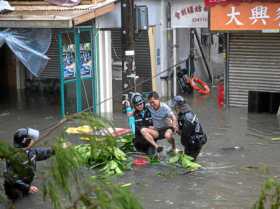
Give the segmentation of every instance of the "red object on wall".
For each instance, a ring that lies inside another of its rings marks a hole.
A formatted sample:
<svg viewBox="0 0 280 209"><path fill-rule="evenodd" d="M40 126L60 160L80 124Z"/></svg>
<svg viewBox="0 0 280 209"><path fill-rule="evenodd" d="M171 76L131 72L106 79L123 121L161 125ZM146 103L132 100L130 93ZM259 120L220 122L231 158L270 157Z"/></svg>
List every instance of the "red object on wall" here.
<svg viewBox="0 0 280 209"><path fill-rule="evenodd" d="M224 106L224 85L223 83L219 83L217 86L217 97L218 107L221 108Z"/></svg>

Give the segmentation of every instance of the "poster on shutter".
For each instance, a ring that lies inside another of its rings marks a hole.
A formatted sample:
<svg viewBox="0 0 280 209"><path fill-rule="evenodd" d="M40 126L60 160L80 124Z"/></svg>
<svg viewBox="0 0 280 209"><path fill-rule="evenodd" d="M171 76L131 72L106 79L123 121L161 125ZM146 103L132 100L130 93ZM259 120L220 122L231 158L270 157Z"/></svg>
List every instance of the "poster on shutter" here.
<svg viewBox="0 0 280 209"><path fill-rule="evenodd" d="M72 79L76 77L76 73L75 56L75 48L74 44L70 44L68 45L64 45L63 50L64 70L64 78L67 79ZM81 77L91 77L92 75L92 62L91 47L91 43L83 43L81 44L80 45L80 71Z"/></svg>
<svg viewBox="0 0 280 209"><path fill-rule="evenodd" d="M74 44L70 44L68 45L64 45L63 48L63 53L64 71L64 78L66 79L70 79L75 77L75 48Z"/></svg>
<svg viewBox="0 0 280 209"><path fill-rule="evenodd" d="M92 62L91 47L91 43L82 43L84 44L80 44L80 60L81 66L80 70L81 74L81 77L91 77L92 75Z"/></svg>
<svg viewBox="0 0 280 209"><path fill-rule="evenodd" d="M188 1L182 0L173 0L171 4L171 27L174 28L208 28L208 9L206 8L203 0L192 0Z"/></svg>

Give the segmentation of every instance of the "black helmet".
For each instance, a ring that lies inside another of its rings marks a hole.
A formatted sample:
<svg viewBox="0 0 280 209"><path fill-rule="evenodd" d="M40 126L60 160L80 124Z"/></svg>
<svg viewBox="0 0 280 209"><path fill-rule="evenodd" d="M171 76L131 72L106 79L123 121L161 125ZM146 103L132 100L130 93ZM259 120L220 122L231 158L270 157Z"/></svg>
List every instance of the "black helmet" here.
<svg viewBox="0 0 280 209"><path fill-rule="evenodd" d="M181 96L175 96L171 104L172 108L173 107L181 106L186 103L185 99Z"/></svg>
<svg viewBox="0 0 280 209"><path fill-rule="evenodd" d="M140 104L145 103L144 99L142 95L137 94L132 97L132 102L133 106L136 106Z"/></svg>
<svg viewBox="0 0 280 209"><path fill-rule="evenodd" d="M23 148L28 147L28 146L33 138L33 140L37 140L39 137L39 131L34 129L28 128L19 128L14 135L14 146L17 148Z"/></svg>

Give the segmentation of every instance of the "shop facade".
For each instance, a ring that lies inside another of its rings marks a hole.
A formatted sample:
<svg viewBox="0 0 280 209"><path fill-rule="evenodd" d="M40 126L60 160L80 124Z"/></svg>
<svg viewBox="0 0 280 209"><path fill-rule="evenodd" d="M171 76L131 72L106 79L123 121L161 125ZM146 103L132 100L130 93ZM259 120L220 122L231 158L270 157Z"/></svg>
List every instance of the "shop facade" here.
<svg viewBox="0 0 280 209"><path fill-rule="evenodd" d="M179 62L180 69L185 69L189 76L194 75L211 84L214 84L216 78L223 75L224 66L224 57L222 52L219 52L219 34L211 33L209 29L209 9L203 0L192 0L188 1L178 0L171 0L170 2L171 10L170 8L171 25L173 41L173 49L171 53L173 57L173 65L176 65L175 72ZM173 90L172 94L183 93L181 88L176 87L176 78L173 76Z"/></svg>
<svg viewBox="0 0 280 209"><path fill-rule="evenodd" d="M97 30L95 26L95 17L111 12L115 9L115 0L107 0L99 3L86 5L84 4L72 7L63 7L46 4L38 6L33 3L30 5L17 5L15 11L0 16L1 29L11 28L15 30L19 29L34 30L51 29L51 41L50 46L46 54L49 58L48 63L43 71L37 76L32 73L26 66L19 61L12 68L2 63L3 67L2 71L7 71L8 73L16 71L13 76L6 76L11 82L16 84L12 86L6 85L7 88L18 90L24 89L28 91L32 89L36 91L47 88L50 93L57 96L56 105L58 105L61 116L63 117L68 114L79 112L85 109L89 109L96 113L103 112L112 111L112 103L102 103L105 93L100 90L105 89L103 80L109 80L106 72L112 68L104 66L100 67L99 63L105 60L109 52L105 52L99 49L103 49L111 43L107 37L108 35ZM111 97L110 93L106 92L106 97ZM11 61L11 58L6 59Z"/></svg>
<svg viewBox="0 0 280 209"><path fill-rule="evenodd" d="M227 32L227 63L225 71L225 98L227 106L238 107L248 107L248 110L253 109L260 109L255 112L277 112L280 100L280 32L280 2L254 2L244 2L236 4L231 3L222 5L218 4L212 5L210 12L210 26L212 31L222 31Z"/></svg>

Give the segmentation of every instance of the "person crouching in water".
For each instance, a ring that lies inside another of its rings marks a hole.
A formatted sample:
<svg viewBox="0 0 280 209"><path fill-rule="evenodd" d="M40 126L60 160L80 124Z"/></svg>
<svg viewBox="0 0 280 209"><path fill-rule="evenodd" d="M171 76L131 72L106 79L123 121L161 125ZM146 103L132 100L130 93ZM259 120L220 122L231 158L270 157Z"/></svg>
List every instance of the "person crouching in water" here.
<svg viewBox="0 0 280 209"><path fill-rule="evenodd" d="M192 111L190 107L182 96L175 96L172 102L171 106L175 108L177 113L178 113L178 120L179 130L181 137L181 143L184 147L184 153L192 157L193 157L195 161L202 147L207 141L207 137L200 123L196 114Z"/></svg>
<svg viewBox="0 0 280 209"><path fill-rule="evenodd" d="M147 154L152 155L163 150L163 148L156 143L153 138L148 137L142 133L145 131L150 128L153 127L153 123L151 115L151 113L147 107L146 107L144 98L143 97L140 93L134 93L131 97L131 101L133 108L133 113L131 111L127 109L128 115L133 114L134 119L134 127L132 131L133 131L135 136L133 140L134 145L137 151L146 153ZM130 107L130 103L127 101L125 101L127 108L131 108Z"/></svg>
<svg viewBox="0 0 280 209"><path fill-rule="evenodd" d="M35 193L39 191L37 187L31 184L35 176L36 166L36 161L44 160L48 158L54 154L54 150L51 148L31 148L32 144L39 139L39 131L31 128L22 128L18 129L14 135L13 142L15 148L22 149L23 152L17 152L13 154L10 158L6 160L6 168L4 172L4 187L5 193L10 200L14 201L27 195L30 193Z"/></svg>

